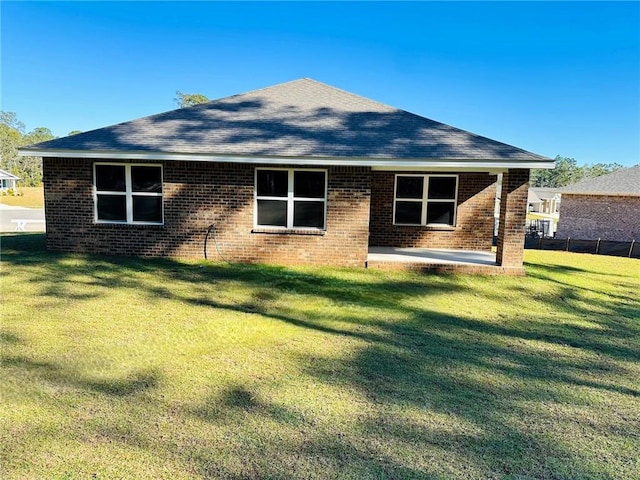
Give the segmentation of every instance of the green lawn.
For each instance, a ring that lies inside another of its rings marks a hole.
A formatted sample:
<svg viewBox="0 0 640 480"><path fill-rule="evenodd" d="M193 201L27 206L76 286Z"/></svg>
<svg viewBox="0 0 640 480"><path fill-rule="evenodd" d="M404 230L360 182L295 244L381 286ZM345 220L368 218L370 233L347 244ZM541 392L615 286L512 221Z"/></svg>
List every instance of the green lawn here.
<svg viewBox="0 0 640 480"><path fill-rule="evenodd" d="M288 268L45 253L42 235L2 236L2 279L0 451L2 479L222 478L227 479L351 478L408 479L412 478L603 479L638 478L640 467L640 303L638 297L640 261L631 259L527 250L527 278L416 275L411 273L321 268Z"/></svg>
<svg viewBox="0 0 640 480"><path fill-rule="evenodd" d="M0 195L0 204L6 204L4 205L34 208L44 208L44 194L43 187L22 187L18 189L20 194L18 195Z"/></svg>

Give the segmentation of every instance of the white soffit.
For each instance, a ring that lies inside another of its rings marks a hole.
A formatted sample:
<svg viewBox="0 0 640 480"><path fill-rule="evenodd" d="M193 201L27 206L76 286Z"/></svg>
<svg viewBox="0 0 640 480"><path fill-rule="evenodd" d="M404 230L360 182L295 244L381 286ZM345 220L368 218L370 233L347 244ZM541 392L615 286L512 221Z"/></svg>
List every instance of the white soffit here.
<svg viewBox="0 0 640 480"><path fill-rule="evenodd" d="M554 168L554 161L521 161L509 159L505 160L488 159L470 160L442 159L410 159L364 158L312 157L268 157L246 156L228 156L163 152L131 151L88 151L48 149L34 149L24 148L19 150L20 156L34 156L60 158L78 158L112 160L180 161L261 164L312 165L368 166L375 170L390 171L424 169L455 169L459 171L481 171L494 170L498 172L507 169L549 169Z"/></svg>

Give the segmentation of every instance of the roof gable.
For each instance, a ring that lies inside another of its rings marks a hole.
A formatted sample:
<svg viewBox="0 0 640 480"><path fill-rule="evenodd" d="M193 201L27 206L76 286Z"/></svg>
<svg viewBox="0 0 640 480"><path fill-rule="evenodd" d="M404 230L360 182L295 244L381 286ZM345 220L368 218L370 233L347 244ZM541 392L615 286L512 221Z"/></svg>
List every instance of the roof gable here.
<svg viewBox="0 0 640 480"><path fill-rule="evenodd" d="M0 169L0 179L13 180L18 180L21 178L17 176L12 174L11 173L4 170Z"/></svg>
<svg viewBox="0 0 640 480"><path fill-rule="evenodd" d="M179 109L35 145L24 150L43 150L161 152L187 154L290 157L410 159L503 160L549 162L545 157L355 95L308 78L305 78L246 93L227 97L196 106Z"/></svg>
<svg viewBox="0 0 640 480"><path fill-rule="evenodd" d="M541 201L547 199L559 198L561 188L539 187L531 187L529 190L534 192L537 198Z"/></svg>
<svg viewBox="0 0 640 480"><path fill-rule="evenodd" d="M640 164L636 166L619 170L609 174L582 181L575 184L564 187L561 191L562 194L612 195L623 196L640 196Z"/></svg>

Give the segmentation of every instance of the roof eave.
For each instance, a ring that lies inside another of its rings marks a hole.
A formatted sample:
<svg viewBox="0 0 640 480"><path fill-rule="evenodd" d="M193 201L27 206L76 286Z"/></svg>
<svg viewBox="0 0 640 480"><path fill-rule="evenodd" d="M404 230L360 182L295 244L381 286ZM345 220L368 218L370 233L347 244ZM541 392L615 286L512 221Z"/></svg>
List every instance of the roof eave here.
<svg viewBox="0 0 640 480"><path fill-rule="evenodd" d="M47 149L23 147L18 149L19 156L34 156L58 158L84 158L89 159L160 160L264 164L316 165L367 166L380 169L397 168L469 168L467 167L494 169L514 168L527 169L547 169L554 168L554 161L546 158L536 159L498 159L412 158L353 157L305 156L290 157L262 155L228 155L197 153L186 153L151 151L93 150Z"/></svg>

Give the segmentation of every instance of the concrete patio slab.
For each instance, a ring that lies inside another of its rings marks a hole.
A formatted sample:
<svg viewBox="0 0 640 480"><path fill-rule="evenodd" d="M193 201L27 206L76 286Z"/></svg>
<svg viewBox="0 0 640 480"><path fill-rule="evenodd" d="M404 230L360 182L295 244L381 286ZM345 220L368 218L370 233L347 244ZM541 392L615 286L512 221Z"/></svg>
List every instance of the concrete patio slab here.
<svg viewBox="0 0 640 480"><path fill-rule="evenodd" d="M391 270L408 270L431 273L474 274L489 275L524 275L524 268L520 267L516 268L503 267L496 264L496 256L495 252L463 250L383 247L369 247L367 263L367 268Z"/></svg>
<svg viewBox="0 0 640 480"><path fill-rule="evenodd" d="M496 253L490 252L464 250L434 249L413 248L373 247L369 247L368 261L384 261L422 263L453 264L480 265L496 265Z"/></svg>

